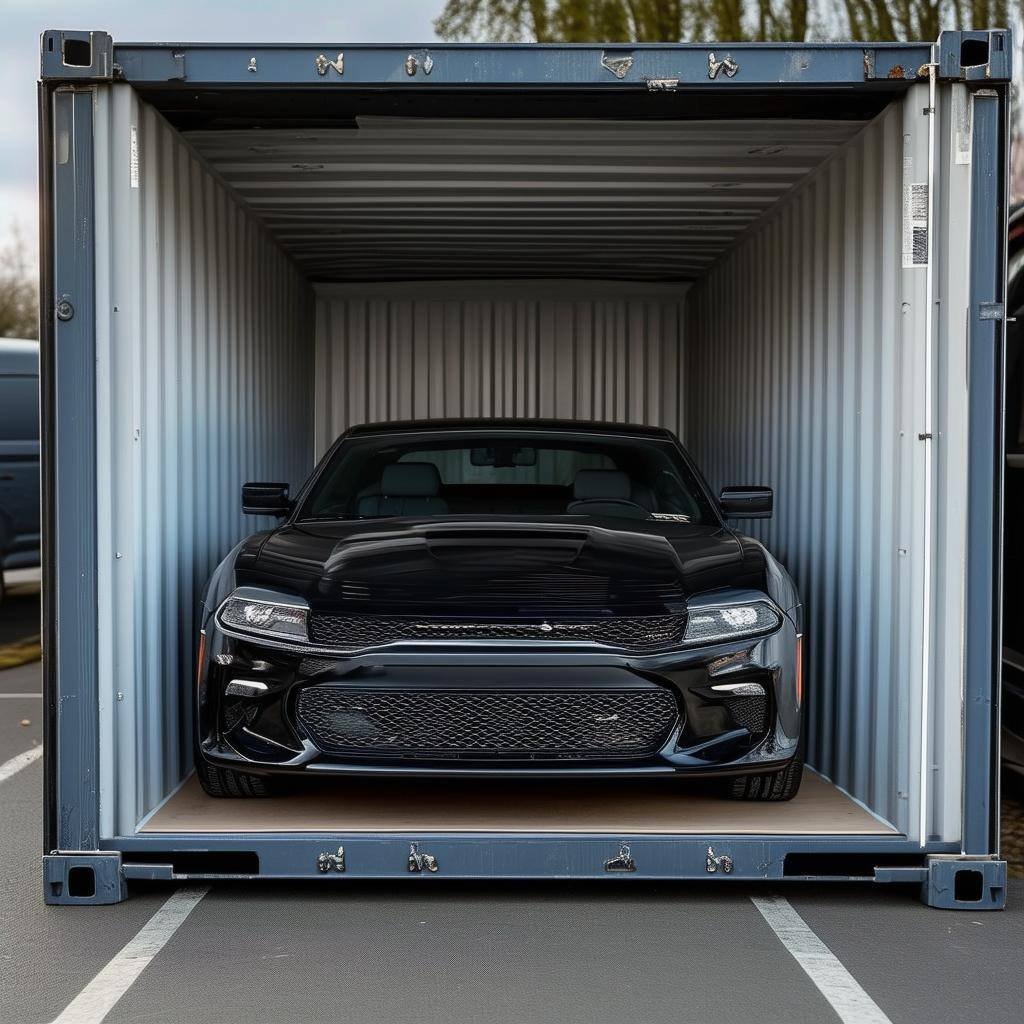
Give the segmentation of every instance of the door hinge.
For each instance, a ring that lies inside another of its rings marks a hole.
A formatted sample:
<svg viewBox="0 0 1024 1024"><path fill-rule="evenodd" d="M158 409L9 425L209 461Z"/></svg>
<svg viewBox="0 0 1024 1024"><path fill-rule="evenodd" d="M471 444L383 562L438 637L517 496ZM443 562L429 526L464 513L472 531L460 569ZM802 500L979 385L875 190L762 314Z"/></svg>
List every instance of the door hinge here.
<svg viewBox="0 0 1024 1024"><path fill-rule="evenodd" d="M327 873L333 870L343 874L346 870L344 846L339 846L336 855L326 851L319 853L317 860L317 864L318 870L322 873Z"/></svg>
<svg viewBox="0 0 1024 1024"><path fill-rule="evenodd" d="M712 845L707 848L706 863L706 869L707 873L717 873L720 869L723 873L728 874L732 872L734 864L732 858L727 854L716 855Z"/></svg>
<svg viewBox="0 0 1024 1024"><path fill-rule="evenodd" d="M629 843L621 843L617 856L604 861L604 870L610 872L636 872L636 863L631 854L631 849Z"/></svg>
<svg viewBox="0 0 1024 1024"><path fill-rule="evenodd" d="M410 850L407 864L409 872L418 873L435 873L439 870L439 866L436 857L430 854L419 852L418 843L414 842L410 844Z"/></svg>

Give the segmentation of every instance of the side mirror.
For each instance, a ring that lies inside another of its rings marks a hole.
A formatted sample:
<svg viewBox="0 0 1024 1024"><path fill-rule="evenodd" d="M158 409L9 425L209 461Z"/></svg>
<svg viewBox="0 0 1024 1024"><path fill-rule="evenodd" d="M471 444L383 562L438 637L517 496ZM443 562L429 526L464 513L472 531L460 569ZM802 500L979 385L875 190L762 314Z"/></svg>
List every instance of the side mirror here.
<svg viewBox="0 0 1024 1024"><path fill-rule="evenodd" d="M242 507L245 514L285 517L292 511L292 503L289 497L289 483L247 482L242 486Z"/></svg>
<svg viewBox="0 0 1024 1024"><path fill-rule="evenodd" d="M726 487L721 490L719 502L722 515L727 518L743 519L770 518L773 513L773 491L771 487L755 486L746 487Z"/></svg>

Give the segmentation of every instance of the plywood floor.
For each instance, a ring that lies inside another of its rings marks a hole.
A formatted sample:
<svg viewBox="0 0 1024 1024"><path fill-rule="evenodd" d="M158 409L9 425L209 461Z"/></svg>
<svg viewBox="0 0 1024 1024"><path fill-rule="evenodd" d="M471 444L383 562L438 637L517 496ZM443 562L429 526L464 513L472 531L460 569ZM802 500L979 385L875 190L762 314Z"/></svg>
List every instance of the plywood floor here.
<svg viewBox="0 0 1024 1024"><path fill-rule="evenodd" d="M530 832L663 834L890 835L893 831L814 772L806 772L799 796L787 803L746 803L719 799L690 784L668 780L587 781L443 781L350 778L318 781L284 796L256 800L208 798L193 775L139 830L144 833L357 832Z"/></svg>

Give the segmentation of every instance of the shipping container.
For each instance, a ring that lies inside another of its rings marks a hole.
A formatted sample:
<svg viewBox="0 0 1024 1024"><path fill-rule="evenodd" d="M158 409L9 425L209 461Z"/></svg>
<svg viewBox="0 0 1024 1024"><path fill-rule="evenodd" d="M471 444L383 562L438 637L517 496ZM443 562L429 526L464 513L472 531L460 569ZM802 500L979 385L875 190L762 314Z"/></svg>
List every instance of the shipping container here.
<svg viewBox="0 0 1024 1024"><path fill-rule="evenodd" d="M998 857L998 712L1002 381L1009 33L945 32L935 44L437 45L116 44L103 32L47 31L42 37L40 104L44 499L45 899L51 903L118 902L133 879L316 878L327 884L357 878L851 879L918 883L928 904L976 909L1003 906L1006 865ZM211 801L190 776L197 607L208 573L255 524L241 515L244 480L303 481L340 430L372 420L459 417L572 418L664 425L678 433L714 485L765 483L776 489L776 515L750 528L787 566L803 593L808 660L808 762L815 770L794 802L745 806L655 785L527 786L351 780L265 801Z"/></svg>

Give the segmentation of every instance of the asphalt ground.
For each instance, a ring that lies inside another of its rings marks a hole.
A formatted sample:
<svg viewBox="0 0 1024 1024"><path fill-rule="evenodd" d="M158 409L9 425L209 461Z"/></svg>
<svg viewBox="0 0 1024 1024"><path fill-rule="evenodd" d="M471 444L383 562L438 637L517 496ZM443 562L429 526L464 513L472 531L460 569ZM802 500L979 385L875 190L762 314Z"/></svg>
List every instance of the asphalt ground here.
<svg viewBox="0 0 1024 1024"><path fill-rule="evenodd" d="M174 897L173 887L133 885L129 901L113 907L45 907L40 880L42 765L38 760L0 784L0 857L7 883L0 887L0 1022L18 1024L62 1020L204 1024L357 1021L361 1024L450 1021L497 1022L745 1022L797 1024L831 1022L1016 1022L1022 1019L1019 962L1024 936L1024 882L1011 883L1007 911L998 913L943 912L921 906L914 891L878 886L785 886L778 889L861 995L844 1004L843 976L826 997L810 976L824 958L797 935L784 943L752 900L769 897L771 888L739 884L550 884L363 883L327 888L313 884L214 884L140 972L137 937ZM0 764L39 743L41 732L36 698L0 698ZM38 664L0 673L0 693L29 693L39 689ZM134 979L113 1004L102 983L127 970ZM806 967L789 951L803 948Z"/></svg>

